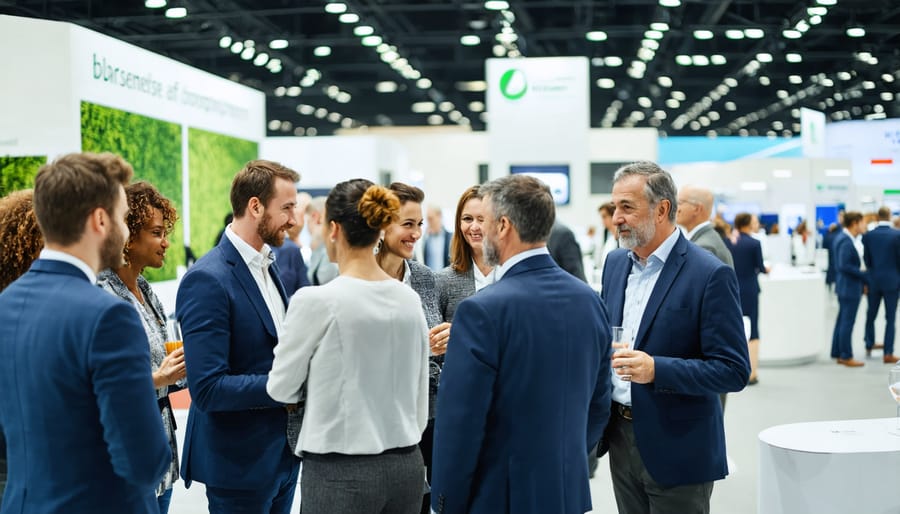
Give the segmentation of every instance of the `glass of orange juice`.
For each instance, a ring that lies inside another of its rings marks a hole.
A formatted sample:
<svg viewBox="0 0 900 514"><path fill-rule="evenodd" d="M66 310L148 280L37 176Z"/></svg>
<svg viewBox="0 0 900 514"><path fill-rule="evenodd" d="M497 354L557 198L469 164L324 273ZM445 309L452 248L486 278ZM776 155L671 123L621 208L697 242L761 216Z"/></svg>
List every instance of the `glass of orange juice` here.
<svg viewBox="0 0 900 514"><path fill-rule="evenodd" d="M177 349L183 346L183 342L180 325L177 320L172 319L167 321L166 328L167 335L165 345L165 349L167 354L171 353Z"/></svg>

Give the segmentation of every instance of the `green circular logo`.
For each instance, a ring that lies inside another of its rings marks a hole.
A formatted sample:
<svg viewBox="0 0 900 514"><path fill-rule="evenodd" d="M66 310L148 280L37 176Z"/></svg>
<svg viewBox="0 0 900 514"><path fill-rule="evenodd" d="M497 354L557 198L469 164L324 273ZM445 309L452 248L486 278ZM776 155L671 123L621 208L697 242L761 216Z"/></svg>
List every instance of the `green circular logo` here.
<svg viewBox="0 0 900 514"><path fill-rule="evenodd" d="M509 100L517 100L523 97L528 90L528 86L525 74L520 69L511 68L502 74L499 85L502 95Z"/></svg>

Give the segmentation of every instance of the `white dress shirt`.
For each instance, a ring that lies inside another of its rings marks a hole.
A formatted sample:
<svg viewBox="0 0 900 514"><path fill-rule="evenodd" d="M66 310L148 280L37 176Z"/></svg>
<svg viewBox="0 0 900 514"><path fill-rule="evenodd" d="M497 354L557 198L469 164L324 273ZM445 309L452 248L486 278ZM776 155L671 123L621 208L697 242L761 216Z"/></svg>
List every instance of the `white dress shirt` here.
<svg viewBox="0 0 900 514"><path fill-rule="evenodd" d="M473 258L472 263L473 274L475 286L476 293L485 287L494 283L495 281L495 276L496 268L492 268L490 272L486 275L482 273Z"/></svg>
<svg viewBox="0 0 900 514"><path fill-rule="evenodd" d="M647 259L646 264L642 264L633 251L629 252L629 256L633 261L632 268L627 280L622 325L630 335L632 340L636 337L642 318L650 297L666 261L679 237L680 231L676 229ZM631 383L620 379L615 370L611 369L612 382L613 386L612 399L617 402L624 405L631 405Z"/></svg>
<svg viewBox="0 0 900 514"><path fill-rule="evenodd" d="M256 250L233 232L229 224L225 230L225 234L237 250L248 267L250 272L260 291L276 327L282 324L285 317L285 306L273 277L269 272L269 268L274 259L273 252L267 244L263 245L261 253Z"/></svg>
<svg viewBox="0 0 900 514"><path fill-rule="evenodd" d="M419 296L410 288L395 280L369 281L343 275L322 286L299 289L292 299L274 351L275 356L266 389L273 399L287 404L299 401L301 385L307 383L307 400L298 445L299 450L318 454L333 453L352 455L370 455L417 444L426 425L428 413L429 348L427 327Z"/></svg>
<svg viewBox="0 0 900 514"><path fill-rule="evenodd" d="M39 259L58 261L64 262L73 265L83 272L92 284L97 284L97 275L85 262L74 256L68 253L45 248L40 251Z"/></svg>

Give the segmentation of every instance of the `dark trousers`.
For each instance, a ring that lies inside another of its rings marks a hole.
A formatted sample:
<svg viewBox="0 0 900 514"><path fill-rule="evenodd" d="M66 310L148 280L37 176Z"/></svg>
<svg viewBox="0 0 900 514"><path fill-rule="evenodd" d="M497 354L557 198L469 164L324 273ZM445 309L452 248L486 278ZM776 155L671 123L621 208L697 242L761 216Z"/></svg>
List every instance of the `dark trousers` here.
<svg viewBox="0 0 900 514"><path fill-rule="evenodd" d="M404 449L390 450L378 455L304 454L303 469L301 480L301 514L416 514L420 511L424 481L423 459L417 446Z"/></svg>
<svg viewBox="0 0 900 514"><path fill-rule="evenodd" d="M853 327L861 299L861 297L858 296L854 297L839 297L839 310L834 329L833 336L831 354L832 358L849 359L853 358L852 343L852 333Z"/></svg>
<svg viewBox="0 0 900 514"><path fill-rule="evenodd" d="M432 417L428 422L419 444L419 448L421 452L425 468L426 478L430 485L431 479L431 470L433 449L434 427L435 420ZM430 514L430 504L431 497L430 493L424 493L420 512L423 514Z"/></svg>
<svg viewBox="0 0 900 514"><path fill-rule="evenodd" d="M247 490L227 489L207 486L206 491L210 514L289 514L293 501L299 473L299 460L288 452L286 446L278 474L267 489Z"/></svg>
<svg viewBox="0 0 900 514"><path fill-rule="evenodd" d="M709 482L671 487L663 487L654 480L646 469L637 448L633 430L632 422L621 417L614 408L607 431L610 447L609 452L610 466L615 496L619 514L710 514L709 502L713 487L713 482Z"/></svg>
<svg viewBox="0 0 900 514"><path fill-rule="evenodd" d="M875 330L874 323L880 305L882 300L884 301L886 325L884 339L884 355L893 355L894 351L895 327L895 323L898 300L898 290L888 291L884 290L876 284L870 284L867 299L868 304L865 328L865 345L867 349L871 349L875 342Z"/></svg>

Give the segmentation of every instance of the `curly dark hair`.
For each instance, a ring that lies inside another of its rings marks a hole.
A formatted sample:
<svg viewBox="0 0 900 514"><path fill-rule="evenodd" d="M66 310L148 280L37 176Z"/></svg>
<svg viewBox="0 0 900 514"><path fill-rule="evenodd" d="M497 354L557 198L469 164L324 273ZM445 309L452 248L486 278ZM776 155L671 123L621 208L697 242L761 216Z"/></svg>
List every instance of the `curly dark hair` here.
<svg viewBox="0 0 900 514"><path fill-rule="evenodd" d="M32 263L38 256L44 245L43 238L38 225L33 206L33 190L29 189L11 193L7 196L0 199L0 292L28 270Z"/></svg>
<svg viewBox="0 0 900 514"><path fill-rule="evenodd" d="M150 222L156 208L162 213L164 227L167 235L171 233L178 218L176 210L172 202L164 196L151 184L145 181L136 181L125 188L129 210L126 221L130 234L124 250L125 258L128 263L128 252L133 242L145 225Z"/></svg>

